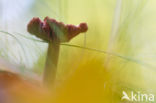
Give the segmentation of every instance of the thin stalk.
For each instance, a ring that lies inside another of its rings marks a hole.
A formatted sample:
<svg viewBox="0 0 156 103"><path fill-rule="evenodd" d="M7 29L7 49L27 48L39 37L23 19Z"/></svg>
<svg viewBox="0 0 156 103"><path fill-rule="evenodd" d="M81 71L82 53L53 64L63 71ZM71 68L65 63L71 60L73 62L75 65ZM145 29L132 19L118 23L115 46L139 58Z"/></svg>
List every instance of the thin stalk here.
<svg viewBox="0 0 156 103"><path fill-rule="evenodd" d="M49 42L47 56L45 66L44 72L44 76L43 81L44 79L44 84L49 87L52 87L56 77L57 67L59 54L60 44L59 42Z"/></svg>
<svg viewBox="0 0 156 103"><path fill-rule="evenodd" d="M107 51L110 52L112 52L113 47L116 40L119 27L119 25L121 13L122 0L116 0L116 6L114 14L114 19L112 24L112 28L110 36L110 38ZM111 57L110 56L109 54L106 58L105 63L105 67L108 68L109 68L109 62Z"/></svg>

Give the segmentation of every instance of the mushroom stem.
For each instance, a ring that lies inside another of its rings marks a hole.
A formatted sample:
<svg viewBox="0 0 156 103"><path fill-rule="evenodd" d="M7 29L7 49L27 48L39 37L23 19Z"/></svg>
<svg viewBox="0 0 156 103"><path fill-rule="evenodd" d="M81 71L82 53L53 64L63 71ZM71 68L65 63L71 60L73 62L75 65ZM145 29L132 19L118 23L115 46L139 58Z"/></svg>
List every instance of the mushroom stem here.
<svg viewBox="0 0 156 103"><path fill-rule="evenodd" d="M44 72L44 76L43 80L44 84L48 87L52 87L56 77L57 67L58 62L59 54L60 43L55 41L56 42L52 41L54 42L49 42L47 56L45 66Z"/></svg>

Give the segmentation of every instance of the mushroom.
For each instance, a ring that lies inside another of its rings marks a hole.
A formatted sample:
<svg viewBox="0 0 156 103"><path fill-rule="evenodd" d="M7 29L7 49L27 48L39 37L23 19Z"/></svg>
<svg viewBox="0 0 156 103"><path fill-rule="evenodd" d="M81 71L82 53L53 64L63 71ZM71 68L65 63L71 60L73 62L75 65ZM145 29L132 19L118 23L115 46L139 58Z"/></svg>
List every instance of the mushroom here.
<svg viewBox="0 0 156 103"><path fill-rule="evenodd" d="M59 22L54 19L47 17L46 16L43 22L38 18L33 18L29 23L27 27L28 32L43 40L49 44L48 47L47 57L46 60L44 72L43 81L46 86L51 87L53 84L56 76L58 60L59 54L60 44L66 42L68 42L73 38L79 34L87 31L88 29L88 27L86 23L81 23L77 26L71 24L67 24L67 25L62 22Z"/></svg>

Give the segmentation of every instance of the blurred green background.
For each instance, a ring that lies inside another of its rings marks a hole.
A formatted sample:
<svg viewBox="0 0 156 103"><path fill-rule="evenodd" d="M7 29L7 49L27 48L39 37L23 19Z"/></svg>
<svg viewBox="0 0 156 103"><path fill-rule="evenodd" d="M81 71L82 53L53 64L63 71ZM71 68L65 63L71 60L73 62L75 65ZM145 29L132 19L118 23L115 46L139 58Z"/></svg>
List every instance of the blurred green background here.
<svg viewBox="0 0 156 103"><path fill-rule="evenodd" d="M38 41L39 39L31 35L27 31L27 23L34 17L39 17L43 20L47 16L63 22L66 24L74 24L76 25L82 22L87 22L89 29L87 33L78 36L68 43L69 44L93 49L95 50L85 50L81 48L76 48L71 46L63 45L61 47L60 55L59 60L58 75L58 79L62 80L64 79L64 75L68 75L76 69L79 64L74 62L74 56L81 61L86 54L90 54L90 58L94 59L94 58L98 57L102 58L104 67L112 74L111 81L114 85L113 88L118 91L127 90L136 90L144 91L156 94L156 87L155 89L156 81L155 77L156 71L156 15L156 11L155 0L0 0L0 57L5 60L20 67L19 71L23 72L28 70L42 76L46 55L47 44L42 42ZM120 95L123 92L119 92Z"/></svg>

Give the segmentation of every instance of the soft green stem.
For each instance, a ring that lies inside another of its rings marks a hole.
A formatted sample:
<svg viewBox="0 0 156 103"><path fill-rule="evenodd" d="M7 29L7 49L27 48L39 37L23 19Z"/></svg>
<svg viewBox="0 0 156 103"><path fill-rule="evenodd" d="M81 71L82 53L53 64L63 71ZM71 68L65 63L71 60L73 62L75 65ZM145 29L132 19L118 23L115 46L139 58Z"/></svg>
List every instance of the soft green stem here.
<svg viewBox="0 0 156 103"><path fill-rule="evenodd" d="M121 9L123 0L116 0L116 6L114 14L114 19L112 24L112 28L110 36L110 38L107 50L108 52L112 52L114 45L114 44L116 41L117 36L119 27L121 13ZM105 63L105 67L108 68L109 68L109 62L111 58L111 57L109 54L106 58Z"/></svg>
<svg viewBox="0 0 156 103"><path fill-rule="evenodd" d="M57 68L59 53L60 43L58 42L50 42L48 46L48 51L46 61L44 72L44 79L43 77L44 81L44 84L49 87L52 87L56 77Z"/></svg>

